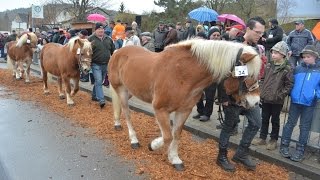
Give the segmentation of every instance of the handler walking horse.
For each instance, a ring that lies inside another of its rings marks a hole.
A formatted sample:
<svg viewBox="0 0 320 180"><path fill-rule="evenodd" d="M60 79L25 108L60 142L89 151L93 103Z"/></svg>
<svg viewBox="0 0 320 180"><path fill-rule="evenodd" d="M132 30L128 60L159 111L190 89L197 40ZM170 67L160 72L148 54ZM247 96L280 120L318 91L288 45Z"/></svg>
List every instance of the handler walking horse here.
<svg viewBox="0 0 320 180"><path fill-rule="evenodd" d="M90 69L92 57L92 47L90 42L86 39L80 39L79 37L75 37L70 39L68 43L63 46L59 44L53 43L46 44L43 48L40 55L41 67L43 73L44 91L45 95L49 93L47 82L47 74L48 72L58 77L58 90L60 99L64 99L66 97L62 91L62 80L65 85L65 91L67 98L67 104L73 106L74 102L71 97L71 96L75 95L79 89L80 70L84 71L84 73L88 73ZM71 92L71 87L70 80L73 80L74 84L72 91Z"/></svg>
<svg viewBox="0 0 320 180"><path fill-rule="evenodd" d="M25 62L26 66L26 71L25 82L28 83L30 82L29 75L30 77L30 66L32 62L33 54L35 50L38 40L37 36L34 33L30 32L31 33L26 33L21 36L18 40L19 41L12 41L8 43L7 47L8 57L8 61L12 63L13 67L13 76L17 77L16 78L16 79L20 79L23 77L24 73L24 67L23 65ZM19 67L19 72L18 69L18 65Z"/></svg>
<svg viewBox="0 0 320 180"><path fill-rule="evenodd" d="M213 82L218 82L226 78L225 85L228 94L232 95L236 99L238 103L247 108L255 106L259 101L259 89L257 84L257 80L261 64L261 60L256 51L251 47L243 44L224 41L213 41L196 39L192 39L168 46L162 53L154 53L143 48L135 46L130 46L122 48L115 52L111 58L108 65L109 79L111 84L113 108L114 108L115 127L117 130L121 129L120 119L121 109L125 110L124 111L129 133L132 148L137 148L140 146L131 122L129 113L128 100L132 95L146 102L152 103L155 113L156 119L161 131L161 136L153 140L149 146L149 150L156 150L164 145L168 147L168 158L171 164L178 170L183 170L184 166L182 161L178 155L178 145L182 129L185 122L197 101L200 99L203 89ZM247 67L248 74L245 79L236 77L234 70L236 64L243 65ZM175 112L175 117L171 128L169 117L171 112Z"/></svg>

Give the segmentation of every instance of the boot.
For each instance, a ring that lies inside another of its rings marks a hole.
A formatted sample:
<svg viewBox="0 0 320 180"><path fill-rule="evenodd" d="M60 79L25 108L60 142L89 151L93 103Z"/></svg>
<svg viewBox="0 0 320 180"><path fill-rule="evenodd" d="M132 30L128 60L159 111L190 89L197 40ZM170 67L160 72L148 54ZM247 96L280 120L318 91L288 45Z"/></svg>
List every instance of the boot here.
<svg viewBox="0 0 320 180"><path fill-rule="evenodd" d="M237 149L236 153L235 154L232 159L232 161L243 164L248 170L250 170L254 171L256 168L256 162L253 161L249 155L249 147L243 147L240 145Z"/></svg>
<svg viewBox="0 0 320 180"><path fill-rule="evenodd" d="M297 143L295 152L292 154L290 158L292 161L299 162L303 160L305 148L305 145L303 145L299 143Z"/></svg>
<svg viewBox="0 0 320 180"><path fill-rule="evenodd" d="M285 158L290 158L289 145L289 141L282 139L281 142L280 149L279 151L281 155Z"/></svg>
<svg viewBox="0 0 320 180"><path fill-rule="evenodd" d="M254 145L258 146L262 145L266 145L267 143L265 139L257 138L255 138L252 142L251 144Z"/></svg>
<svg viewBox="0 0 320 180"><path fill-rule="evenodd" d="M267 150L275 150L277 147L277 140L273 139L272 139L268 142L267 146Z"/></svg>
<svg viewBox="0 0 320 180"><path fill-rule="evenodd" d="M222 168L222 169L226 171L233 172L235 171L235 166L231 163L230 162L228 159L227 154L227 148L219 148L219 152L216 163L218 163L216 164Z"/></svg>

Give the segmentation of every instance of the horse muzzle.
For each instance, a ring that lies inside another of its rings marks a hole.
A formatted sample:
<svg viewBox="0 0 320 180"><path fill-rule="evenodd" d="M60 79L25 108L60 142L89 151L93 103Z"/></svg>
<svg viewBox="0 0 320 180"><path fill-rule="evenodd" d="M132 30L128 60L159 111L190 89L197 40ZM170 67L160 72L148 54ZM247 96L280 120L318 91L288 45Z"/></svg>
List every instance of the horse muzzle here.
<svg viewBox="0 0 320 180"><path fill-rule="evenodd" d="M260 100L260 96L258 95L247 94L246 96L245 94L245 97L241 99L240 103L239 101L239 106L241 106L247 109L249 109L258 105L259 105Z"/></svg>
<svg viewBox="0 0 320 180"><path fill-rule="evenodd" d="M88 74L91 69L92 68L85 66L87 67L83 67L82 70L85 74Z"/></svg>

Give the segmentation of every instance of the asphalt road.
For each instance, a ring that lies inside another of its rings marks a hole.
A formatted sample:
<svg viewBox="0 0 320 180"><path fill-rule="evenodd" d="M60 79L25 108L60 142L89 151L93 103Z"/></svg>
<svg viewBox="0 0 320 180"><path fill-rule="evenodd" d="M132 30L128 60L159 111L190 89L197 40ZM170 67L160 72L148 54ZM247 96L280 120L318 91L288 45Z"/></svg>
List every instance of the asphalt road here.
<svg viewBox="0 0 320 180"><path fill-rule="evenodd" d="M114 154L112 144L98 139L91 134L90 130L72 124L71 121L54 113L47 111L45 107L41 107L33 102L24 102L17 99L15 95L10 92L0 85L0 180L43 180L47 179L60 180L79 180L83 179L94 180L106 180L145 179L145 176L139 176L135 174L135 168L132 162L128 162Z"/></svg>

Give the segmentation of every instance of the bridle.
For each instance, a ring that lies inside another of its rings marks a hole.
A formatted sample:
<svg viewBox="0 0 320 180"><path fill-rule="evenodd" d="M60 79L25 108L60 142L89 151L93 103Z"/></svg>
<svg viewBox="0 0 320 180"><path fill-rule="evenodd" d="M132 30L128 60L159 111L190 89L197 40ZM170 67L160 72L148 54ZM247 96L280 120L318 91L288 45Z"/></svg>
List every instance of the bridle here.
<svg viewBox="0 0 320 180"><path fill-rule="evenodd" d="M78 68L81 73L86 73L88 72L84 72L82 66L84 62L90 62L90 61L84 58L83 59L82 52L82 48L79 47L77 50L78 58Z"/></svg>
<svg viewBox="0 0 320 180"><path fill-rule="evenodd" d="M235 66L240 66L245 65L244 63L240 61L240 58L242 54L243 50L243 48L240 48L237 54L236 59L235 65L232 68L229 75L227 77L233 76L231 77L239 79L239 88L238 95L241 96L245 90L246 91L251 92L259 88L259 86L258 81L257 81L251 85L248 85L248 80L249 80L247 76L238 76L240 77L235 76Z"/></svg>

